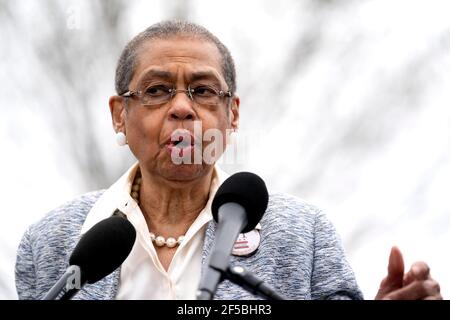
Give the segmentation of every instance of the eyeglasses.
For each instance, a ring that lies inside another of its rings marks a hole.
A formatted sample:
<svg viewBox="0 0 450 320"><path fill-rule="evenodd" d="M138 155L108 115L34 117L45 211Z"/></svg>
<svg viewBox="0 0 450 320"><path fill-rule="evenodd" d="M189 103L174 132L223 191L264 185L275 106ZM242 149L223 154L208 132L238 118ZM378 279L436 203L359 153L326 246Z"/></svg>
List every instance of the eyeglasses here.
<svg viewBox="0 0 450 320"><path fill-rule="evenodd" d="M121 95L123 97L130 98L135 96L139 99L142 105L146 106L150 106L164 104L168 102L179 92L185 92L191 100L200 105L208 105L212 106L217 105L221 102L223 98L227 98L232 96L232 92L228 91L218 90L212 86L202 84L194 87L188 86L187 90L179 89L165 85L151 85L142 90L134 91L129 91Z"/></svg>

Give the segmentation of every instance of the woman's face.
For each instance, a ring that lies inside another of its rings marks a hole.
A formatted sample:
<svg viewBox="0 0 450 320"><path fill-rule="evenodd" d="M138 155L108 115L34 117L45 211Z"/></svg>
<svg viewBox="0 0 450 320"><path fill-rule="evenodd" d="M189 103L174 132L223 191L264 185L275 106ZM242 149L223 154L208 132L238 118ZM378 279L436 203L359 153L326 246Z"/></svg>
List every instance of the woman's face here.
<svg viewBox="0 0 450 320"><path fill-rule="evenodd" d="M111 109L116 130L125 132L129 147L143 168L150 173L164 179L174 181L191 181L207 174L213 164L209 164L204 161L196 161L197 164L176 164L172 159L174 151L181 156L171 140L172 134L181 132L190 133L198 144L202 138L205 131L209 129L216 129L222 133L223 140L219 142L225 147L226 129L237 129L239 113L239 99L236 97L220 99L220 103L216 106L200 105L191 100L185 92L179 92L173 96L169 102L152 106L143 106L137 97L128 100L128 106L124 107L125 103L122 99L110 100ZM136 91L144 89L151 85L169 85L181 90L205 84L213 84L215 88L225 91L229 90L221 71L221 56L216 46L212 43L196 39L182 38L175 38L164 40L150 40L139 49L137 65L132 79L129 86L129 90ZM196 154L203 156L205 148L212 142L204 140L201 152ZM194 150L190 150L194 161ZM198 127L194 131L194 123Z"/></svg>

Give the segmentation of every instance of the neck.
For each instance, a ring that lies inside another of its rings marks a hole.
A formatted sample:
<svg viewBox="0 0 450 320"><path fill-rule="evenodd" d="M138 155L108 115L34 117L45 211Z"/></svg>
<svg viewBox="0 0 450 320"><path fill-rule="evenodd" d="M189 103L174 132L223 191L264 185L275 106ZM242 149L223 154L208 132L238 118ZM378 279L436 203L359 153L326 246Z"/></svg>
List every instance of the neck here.
<svg viewBox="0 0 450 320"><path fill-rule="evenodd" d="M207 174L193 181L185 182L171 182L154 176L141 170L142 180L140 190L139 201L140 207L146 220L149 230L157 234L164 236L175 236L184 235L190 226L197 217L208 201L209 193L213 172L212 166Z"/></svg>

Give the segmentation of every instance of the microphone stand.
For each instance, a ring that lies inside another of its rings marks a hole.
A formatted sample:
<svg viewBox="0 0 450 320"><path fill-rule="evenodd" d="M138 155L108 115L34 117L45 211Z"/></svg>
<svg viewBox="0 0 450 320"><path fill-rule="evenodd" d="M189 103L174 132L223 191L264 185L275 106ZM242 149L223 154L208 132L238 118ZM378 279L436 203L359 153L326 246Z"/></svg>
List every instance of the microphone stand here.
<svg viewBox="0 0 450 320"><path fill-rule="evenodd" d="M72 273L66 272L57 282L44 297L42 300L56 300L62 291L66 286L69 278L72 277Z"/></svg>
<svg viewBox="0 0 450 320"><path fill-rule="evenodd" d="M223 273L223 279L227 279L232 282L242 287L253 294L258 295L263 298L269 300L286 300L286 298L278 293L273 289L267 285L260 279L244 268L240 266L230 267L229 265L227 272Z"/></svg>
<svg viewBox="0 0 450 320"><path fill-rule="evenodd" d="M264 299L271 300L286 300L285 297L275 292L272 288L267 285L260 279L248 271L244 268L240 266L231 267L229 265L225 272L218 268L212 268L215 272L209 274L213 274L217 284L218 284L224 280L228 280L235 284L240 286L251 293L259 296ZM214 296L216 288L209 288L209 290L204 289L200 289L197 294L197 300L212 300Z"/></svg>

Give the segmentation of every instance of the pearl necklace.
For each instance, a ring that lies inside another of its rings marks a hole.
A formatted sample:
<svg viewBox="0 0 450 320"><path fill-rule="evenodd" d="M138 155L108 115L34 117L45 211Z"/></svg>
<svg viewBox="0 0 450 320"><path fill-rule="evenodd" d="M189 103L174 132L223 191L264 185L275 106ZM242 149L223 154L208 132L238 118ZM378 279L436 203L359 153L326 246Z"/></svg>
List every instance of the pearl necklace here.
<svg viewBox="0 0 450 320"><path fill-rule="evenodd" d="M169 237L166 239L162 236L157 236L152 232L150 232L150 238L152 242L156 244L156 246L161 247L165 245L169 248L173 248L178 245L179 245L183 242L184 238L184 236L180 236L176 239L173 237ZM134 182L131 189L131 196L139 206L139 202L140 186L142 182L142 178L139 172L138 172L135 177Z"/></svg>

